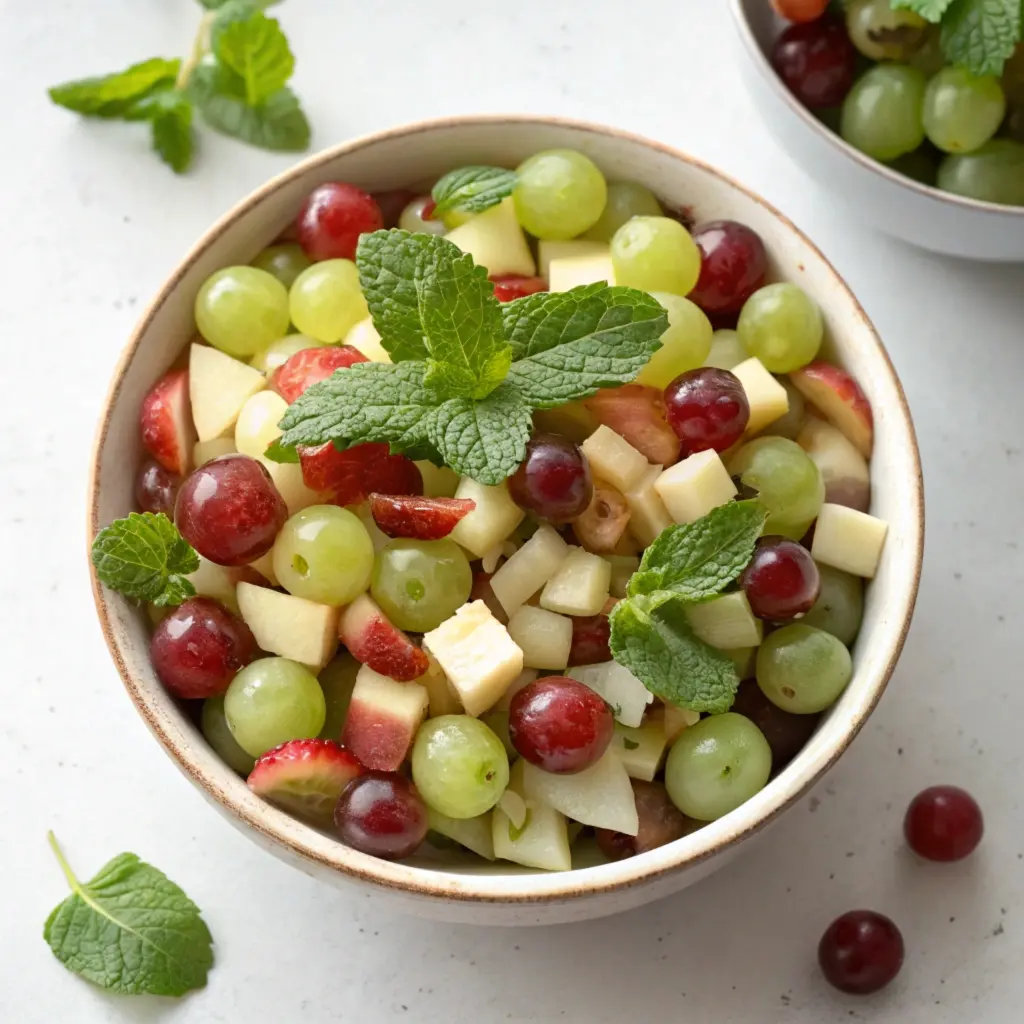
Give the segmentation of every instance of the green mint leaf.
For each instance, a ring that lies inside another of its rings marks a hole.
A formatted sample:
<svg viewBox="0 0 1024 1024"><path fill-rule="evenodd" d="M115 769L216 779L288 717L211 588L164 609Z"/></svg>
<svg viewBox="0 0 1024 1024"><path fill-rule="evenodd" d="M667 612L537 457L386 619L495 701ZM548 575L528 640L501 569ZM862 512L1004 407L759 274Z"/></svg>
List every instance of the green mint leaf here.
<svg viewBox="0 0 1024 1024"><path fill-rule="evenodd" d="M158 94L152 101L153 109L151 116L151 126L153 146L163 160L177 173L183 173L191 163L194 147L194 135L192 125L193 107L186 94L178 90L170 90Z"/></svg>
<svg viewBox="0 0 1024 1024"><path fill-rule="evenodd" d="M432 197L435 203L434 216L439 217L448 212L458 210L469 213L479 213L497 204L512 193L517 180L515 172L502 168L488 166L472 165L449 172L436 183L432 191Z"/></svg>
<svg viewBox="0 0 1024 1024"><path fill-rule="evenodd" d="M750 561L756 543L762 532L766 518L765 508L756 499L729 503L719 507L692 523L669 526L645 551L639 568L629 580L627 593L631 596L668 591L687 601L703 601L716 595L738 576Z"/></svg>
<svg viewBox="0 0 1024 1024"><path fill-rule="evenodd" d="M610 646L614 659L629 670L656 696L675 705L699 712L722 713L731 707L740 681L733 663L726 655L698 639L686 620L684 603L669 594L634 597L619 601L611 613Z"/></svg>
<svg viewBox="0 0 1024 1024"><path fill-rule="evenodd" d="M485 485L497 485L513 473L525 457L526 445L532 426L531 411L516 390L507 383L501 385L485 398L478 401L463 397L450 399L439 407L427 423L429 439L448 466L461 475L465 475Z"/></svg>
<svg viewBox="0 0 1024 1024"><path fill-rule="evenodd" d="M130 853L123 853L108 862L91 881L82 884L72 873L51 831L47 837L73 892L49 914L42 934L56 957L70 970L102 988L119 993L177 996L204 986L213 960L211 935L195 904L163 873Z"/></svg>
<svg viewBox="0 0 1024 1024"><path fill-rule="evenodd" d="M268 7L280 2L280 0L197 0L201 5L208 10L222 10L226 7L234 6L240 3L255 9L260 9Z"/></svg>
<svg viewBox="0 0 1024 1024"><path fill-rule="evenodd" d="M506 339L511 343L513 362L508 378L533 408L551 408L571 400L591 395L601 388L617 386L631 381L660 347L660 337L668 327L667 312L653 297L634 289L598 283L579 287L563 293L537 293L502 305Z"/></svg>
<svg viewBox="0 0 1024 1024"><path fill-rule="evenodd" d="M236 73L244 83L246 103L253 108L284 87L294 71L295 61L286 37L276 19L270 18L256 10L251 10L247 16L231 18L216 34L213 42L215 54L222 64Z"/></svg>
<svg viewBox="0 0 1024 1024"><path fill-rule="evenodd" d="M185 577L199 568L198 556L165 514L129 513L127 518L116 520L99 532L92 545L92 561L100 581L109 587L131 597L161 606L176 605L195 594L195 589Z"/></svg>
<svg viewBox="0 0 1024 1024"><path fill-rule="evenodd" d="M1022 0L954 0L942 21L941 42L944 55L952 63L960 64L975 75L1001 75L1005 61L1012 55L1022 35Z"/></svg>
<svg viewBox="0 0 1024 1024"><path fill-rule="evenodd" d="M893 10L906 9L913 11L923 18L933 23L938 23L955 0L890 0L890 5Z"/></svg>
<svg viewBox="0 0 1024 1024"><path fill-rule="evenodd" d="M280 439L275 439L268 447L264 454L264 458L277 463L291 463L295 464L300 462L298 451L294 446L289 447L281 444Z"/></svg>
<svg viewBox="0 0 1024 1024"><path fill-rule="evenodd" d="M159 90L172 88L180 68L181 61L153 58L112 74L72 81L53 87L47 92L54 103L83 115L104 118L122 118L137 101Z"/></svg>

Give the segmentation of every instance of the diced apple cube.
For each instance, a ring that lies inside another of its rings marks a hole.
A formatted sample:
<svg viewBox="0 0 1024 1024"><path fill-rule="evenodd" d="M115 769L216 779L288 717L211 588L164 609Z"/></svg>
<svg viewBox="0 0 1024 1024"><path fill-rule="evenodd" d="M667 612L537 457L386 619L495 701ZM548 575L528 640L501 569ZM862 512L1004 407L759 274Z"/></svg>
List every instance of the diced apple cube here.
<svg viewBox="0 0 1024 1024"><path fill-rule="evenodd" d="M463 710L462 705L455 691L437 660L428 654L429 667L427 672L414 681L426 688L429 698L429 713L430 717L461 714Z"/></svg>
<svg viewBox="0 0 1024 1024"><path fill-rule="evenodd" d="M763 638L763 623L753 615L746 594L742 591L736 591L699 604L691 604L686 607L686 615L690 625L698 638L714 647L724 650L758 646Z"/></svg>
<svg viewBox="0 0 1024 1024"><path fill-rule="evenodd" d="M237 450L233 437L216 437L206 441L198 441L193 448L193 466L198 467L222 455L233 453Z"/></svg>
<svg viewBox="0 0 1024 1024"><path fill-rule="evenodd" d="M550 525L542 525L532 537L501 566L490 580L491 588L502 607L509 616L513 615L528 599L538 592L558 570L569 553L569 546ZM472 511L465 519L472 517Z"/></svg>
<svg viewBox="0 0 1024 1024"><path fill-rule="evenodd" d="M493 706L492 710L508 712L513 696L523 688L538 678L539 672L534 669L524 669L508 686L503 694Z"/></svg>
<svg viewBox="0 0 1024 1024"><path fill-rule="evenodd" d="M214 599L221 603L236 615L240 614L236 594L237 584L241 581L253 582L253 574L249 567L228 567L217 564L199 554L199 568L187 577L196 591L197 595Z"/></svg>
<svg viewBox="0 0 1024 1024"><path fill-rule="evenodd" d="M397 771L405 760L419 726L426 717L429 700L427 690L416 682L397 682L364 665L358 671L341 738L342 745L348 750L367 768L382 771Z"/></svg>
<svg viewBox="0 0 1024 1024"><path fill-rule="evenodd" d="M743 386L750 408L750 413L746 431L749 435L755 434L786 414L789 409L789 396L782 384L766 369L758 358L750 358L732 368L731 372L738 378Z"/></svg>
<svg viewBox="0 0 1024 1024"><path fill-rule="evenodd" d="M553 260L562 260L597 255L608 255L610 251L609 244L602 242L582 239L572 240L540 240L538 244L538 271L541 277L548 279L550 265Z"/></svg>
<svg viewBox="0 0 1024 1024"><path fill-rule="evenodd" d="M564 615L589 616L601 613L608 598L611 575L611 564L602 557L580 548L572 547L556 573L548 581L540 595L541 608Z"/></svg>
<svg viewBox="0 0 1024 1024"><path fill-rule="evenodd" d="M263 556L250 564L250 567L261 574L273 587L279 586L279 582L273 567L273 548Z"/></svg>
<svg viewBox="0 0 1024 1024"><path fill-rule="evenodd" d="M518 793L510 788L506 788L497 804L509 818L514 829L521 829L526 824L528 809L525 799Z"/></svg>
<svg viewBox="0 0 1024 1024"><path fill-rule="evenodd" d="M616 724L610 749L616 752L630 777L652 782L660 768L668 745L668 740L662 721L654 720L643 724L635 729Z"/></svg>
<svg viewBox="0 0 1024 1024"><path fill-rule="evenodd" d="M649 466L635 487L624 495L630 511L629 529L644 546L648 546L659 536L662 531L674 523L655 485L662 472L662 466Z"/></svg>
<svg viewBox="0 0 1024 1024"><path fill-rule="evenodd" d="M212 347L193 343L190 349L189 374L189 386L191 409L199 441L207 441L227 433L234 425L241 410L248 398L266 387L266 379L260 371Z"/></svg>
<svg viewBox="0 0 1024 1024"><path fill-rule="evenodd" d="M425 459L415 463L420 470L424 486L424 495L428 497L454 497L458 487L460 478L450 467L439 467Z"/></svg>
<svg viewBox="0 0 1024 1024"><path fill-rule="evenodd" d="M590 464L593 474L609 482L620 491L624 493L633 489L647 472L649 464L643 455L612 429L602 424L583 443L581 447Z"/></svg>
<svg viewBox="0 0 1024 1024"><path fill-rule="evenodd" d="M525 513L510 497L506 482L495 486L484 485L464 476L459 483L455 496L460 499L472 499L477 506L457 523L449 537L480 559L489 549L505 540L524 518Z"/></svg>
<svg viewBox="0 0 1024 1024"><path fill-rule="evenodd" d="M490 812L475 817L464 819L453 819L428 806L428 820L430 829L450 839L489 861L495 860L494 846L492 832L492 817Z"/></svg>
<svg viewBox="0 0 1024 1024"><path fill-rule="evenodd" d="M811 553L816 562L862 577L871 578L875 575L888 530L888 523L870 515L842 505L825 503L822 507L815 525Z"/></svg>
<svg viewBox="0 0 1024 1024"><path fill-rule="evenodd" d="M645 710L655 697L628 669L613 661L593 665L575 666L567 670L566 675L581 682L600 695L612 707L614 718L625 726L636 727L641 724Z"/></svg>
<svg viewBox="0 0 1024 1024"><path fill-rule="evenodd" d="M700 719L699 712L679 707L673 704L665 703L662 718L662 724L668 744L672 744L685 729L697 723Z"/></svg>
<svg viewBox="0 0 1024 1024"><path fill-rule="evenodd" d="M535 606L523 605L510 617L507 628L512 639L523 651L525 667L549 670L563 669L567 666L572 642L573 627L571 618Z"/></svg>
<svg viewBox="0 0 1024 1024"><path fill-rule="evenodd" d="M605 252L566 258L553 259L550 263L548 278L550 292L564 292L576 287L602 282L615 285L614 269L610 254Z"/></svg>
<svg viewBox="0 0 1024 1024"><path fill-rule="evenodd" d="M694 454L663 471L653 485L676 523L689 523L701 518L713 509L729 502L737 493L736 487L718 453L713 450L706 450Z"/></svg>
<svg viewBox="0 0 1024 1024"><path fill-rule="evenodd" d="M756 646L729 648L723 649L723 653L732 660L740 680L748 679L754 677L757 650Z"/></svg>
<svg viewBox="0 0 1024 1024"><path fill-rule="evenodd" d="M620 599L626 597L629 579L638 570L640 563L640 558L634 555L625 555L613 554L605 556L611 567L610 596Z"/></svg>
<svg viewBox="0 0 1024 1024"><path fill-rule="evenodd" d="M354 325L345 336L344 344L355 348L363 354L371 362L392 363L392 359L382 345L380 336L373 323L372 318L368 317Z"/></svg>
<svg viewBox="0 0 1024 1024"><path fill-rule="evenodd" d="M337 632L340 609L312 602L295 596L241 581L236 588L236 596L241 615L251 631L260 649L319 669L326 665L334 655L338 642Z"/></svg>
<svg viewBox="0 0 1024 1024"><path fill-rule="evenodd" d="M492 832L495 856L528 867L557 871L568 871L572 867L565 816L553 808L535 801L527 801L527 811L525 823L517 829L500 806L495 807L492 816ZM512 767L508 789L522 795L524 762L520 760Z"/></svg>
<svg viewBox="0 0 1024 1024"><path fill-rule="evenodd" d="M482 212L447 234L446 238L464 252L472 256L474 263L487 269L488 275L500 275L511 274L530 277L536 274L535 263L524 233L518 222L512 198L507 198L500 203Z"/></svg>
<svg viewBox="0 0 1024 1024"><path fill-rule="evenodd" d="M322 495L308 487L303 478L301 466L297 463L277 463L262 457L257 460L266 468L274 484L286 504L289 517L310 506L322 503L324 499Z"/></svg>

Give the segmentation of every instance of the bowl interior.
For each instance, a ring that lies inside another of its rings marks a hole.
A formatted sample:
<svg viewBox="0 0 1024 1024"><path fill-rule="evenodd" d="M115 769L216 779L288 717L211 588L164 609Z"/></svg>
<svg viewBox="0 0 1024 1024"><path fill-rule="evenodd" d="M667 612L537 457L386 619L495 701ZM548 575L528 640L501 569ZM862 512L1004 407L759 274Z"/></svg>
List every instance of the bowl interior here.
<svg viewBox="0 0 1024 1024"><path fill-rule="evenodd" d="M839 756L878 700L901 648L916 593L922 546L922 498L917 448L905 400L892 367L865 314L827 261L791 224L769 206L717 172L668 148L612 130L579 124L523 118L473 118L394 129L320 154L265 186L221 220L181 264L146 312L121 361L99 430L92 483L90 532L133 509L133 470L141 455L136 416L145 391L178 356L193 334L192 303L202 280L218 267L247 262L287 225L306 193L319 182L339 178L376 191L432 179L460 164L483 163L513 166L537 150L567 145L591 155L610 180L637 180L648 186L670 206L688 209L697 221L733 218L760 232L772 257L772 278L797 281L821 306L827 326L827 355L841 363L858 379L874 406L876 436L872 512L890 522L890 531L877 578L869 590L852 683L802 753L757 796L735 812L670 845L629 860L562 875L534 873L505 864L483 866L447 851L398 865L366 857L263 803L209 748L190 717L166 694L149 666L146 616L118 595L97 589L98 612L115 661L138 709L173 758L211 800L257 831L271 846L312 868L315 864L380 884L421 894L475 900L555 900L635 883L708 858L761 826L793 800Z"/></svg>

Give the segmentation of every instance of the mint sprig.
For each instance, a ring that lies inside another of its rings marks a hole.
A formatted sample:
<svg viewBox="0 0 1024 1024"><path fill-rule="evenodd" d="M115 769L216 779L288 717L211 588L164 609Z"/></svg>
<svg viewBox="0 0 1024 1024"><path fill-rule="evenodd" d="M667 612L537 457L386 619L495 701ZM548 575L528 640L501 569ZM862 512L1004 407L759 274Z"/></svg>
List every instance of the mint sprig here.
<svg viewBox="0 0 1024 1024"><path fill-rule="evenodd" d="M433 216L439 218L445 214L456 210L466 213L479 213L499 203L513 192L517 179L515 172L503 168L479 165L471 165L451 171L438 180L432 191L432 198L435 204Z"/></svg>
<svg viewBox="0 0 1024 1024"><path fill-rule="evenodd" d="M181 61L153 58L111 74L71 81L51 88L47 91L53 103L82 115L101 118L123 118L136 104L157 92L173 88L181 66Z"/></svg>
<svg viewBox="0 0 1024 1024"><path fill-rule="evenodd" d="M906 9L913 11L926 20L937 24L955 0L890 0L890 6L893 10Z"/></svg>

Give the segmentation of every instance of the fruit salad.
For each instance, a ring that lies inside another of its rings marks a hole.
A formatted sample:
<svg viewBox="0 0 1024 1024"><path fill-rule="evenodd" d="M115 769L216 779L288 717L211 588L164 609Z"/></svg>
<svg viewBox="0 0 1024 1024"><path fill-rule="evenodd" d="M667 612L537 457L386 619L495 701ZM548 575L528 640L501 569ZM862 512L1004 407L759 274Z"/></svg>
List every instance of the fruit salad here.
<svg viewBox="0 0 1024 1024"><path fill-rule="evenodd" d="M193 708L209 746L262 797L365 854L397 859L450 846L481 858L552 870L648 852L729 813L764 787L798 752L850 681L866 583L877 572L887 525L869 513L873 412L857 381L822 355L826 323L814 299L794 283L773 279L763 239L743 223L683 218L638 182L610 182L584 153L552 149L509 169L471 165L444 175L429 194L369 193L349 182L325 182L308 196L289 231L247 265L221 268L195 294L196 337L141 403L137 511L103 529L92 551L98 578L149 609L153 671L170 693Z"/></svg>

